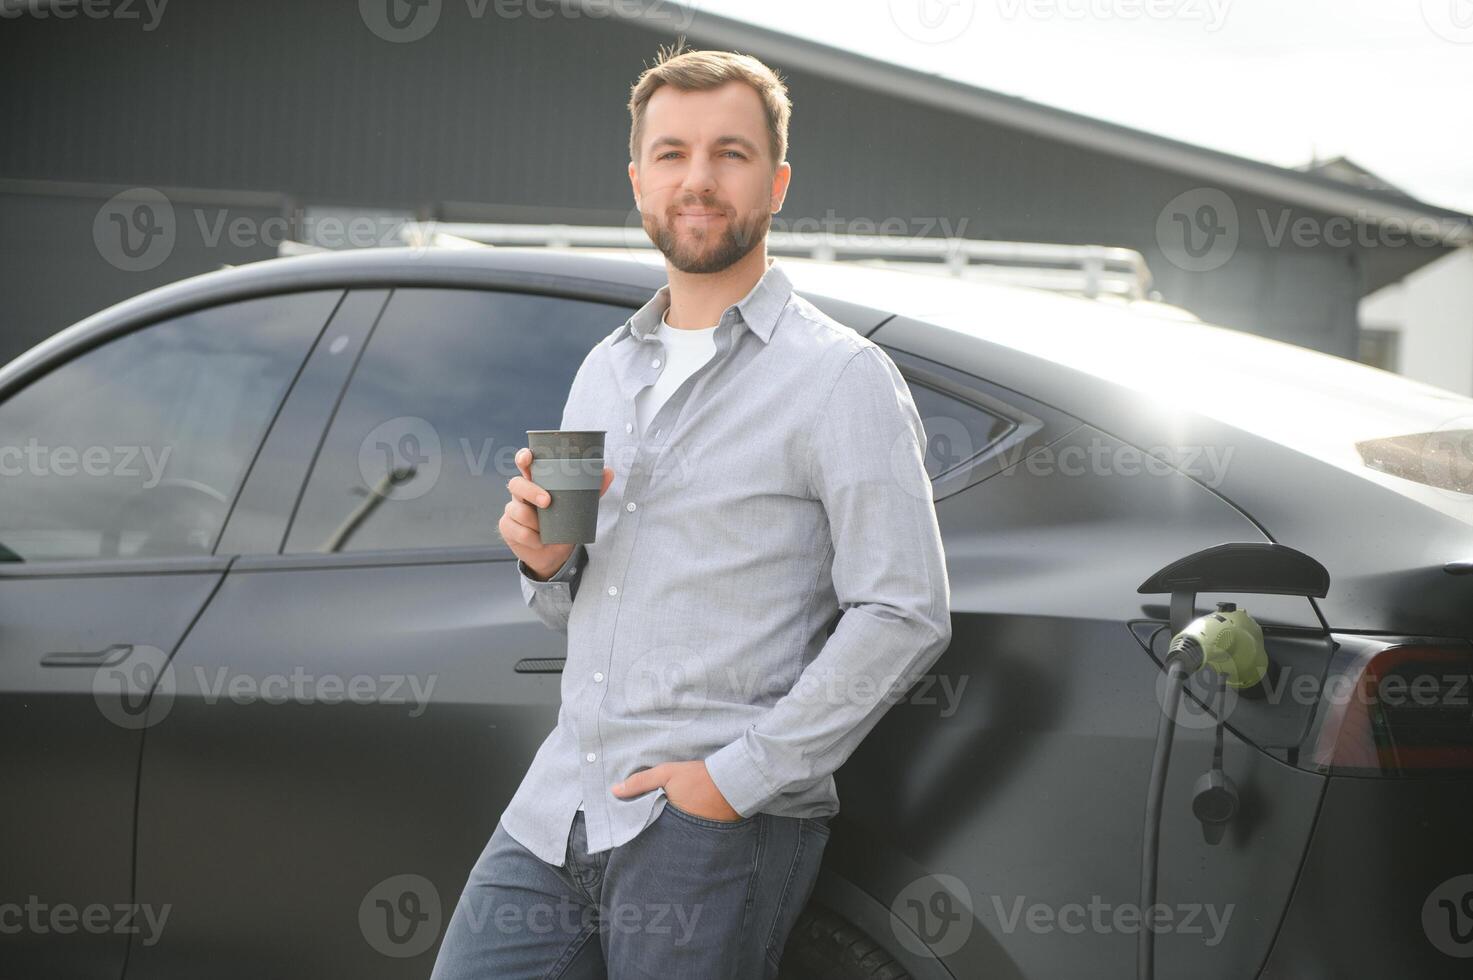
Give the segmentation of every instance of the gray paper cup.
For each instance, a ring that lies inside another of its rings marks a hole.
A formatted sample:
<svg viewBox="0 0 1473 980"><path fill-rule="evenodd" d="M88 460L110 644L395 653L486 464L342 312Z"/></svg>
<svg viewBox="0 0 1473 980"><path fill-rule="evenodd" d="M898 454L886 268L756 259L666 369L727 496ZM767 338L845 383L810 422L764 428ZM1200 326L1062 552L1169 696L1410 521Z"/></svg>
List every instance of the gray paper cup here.
<svg viewBox="0 0 1473 980"><path fill-rule="evenodd" d="M533 457L530 472L531 481L548 491L552 503L538 510L541 543L591 543L596 540L597 520L604 465L605 430L527 430L528 447Z"/></svg>

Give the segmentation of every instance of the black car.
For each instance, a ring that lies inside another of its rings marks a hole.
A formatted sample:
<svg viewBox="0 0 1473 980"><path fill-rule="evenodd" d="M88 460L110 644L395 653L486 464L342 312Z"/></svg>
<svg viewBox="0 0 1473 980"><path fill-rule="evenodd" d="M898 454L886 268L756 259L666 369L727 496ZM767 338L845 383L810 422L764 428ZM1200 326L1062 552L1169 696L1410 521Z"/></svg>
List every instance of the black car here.
<svg viewBox="0 0 1473 980"><path fill-rule="evenodd" d="M841 802L816 893L784 954L787 977L1132 977L1136 968L1146 804L1171 624L1171 581L1194 616L1235 601L1263 626L1273 683L1253 698L1188 687L1161 805L1155 956L1162 977L1463 977L1473 954L1473 736L1467 680L1473 669L1473 401L1345 360L1137 305L1081 299L916 273L784 258L800 294L884 348L906 376L928 433L927 459L952 582L953 644L837 773ZM556 716L565 638L535 620L496 528L525 429L554 427L581 357L665 282L659 262L540 249L381 249L277 259L206 274L142 294L70 327L0 370L0 744L6 778L0 834L0 976L32 978L425 977L465 877ZM1328 581L1298 590L1217 574L1224 543L1299 555ZM1211 844L1193 806L1195 782L1210 769L1221 719L1223 771L1238 787L1238 810Z"/></svg>

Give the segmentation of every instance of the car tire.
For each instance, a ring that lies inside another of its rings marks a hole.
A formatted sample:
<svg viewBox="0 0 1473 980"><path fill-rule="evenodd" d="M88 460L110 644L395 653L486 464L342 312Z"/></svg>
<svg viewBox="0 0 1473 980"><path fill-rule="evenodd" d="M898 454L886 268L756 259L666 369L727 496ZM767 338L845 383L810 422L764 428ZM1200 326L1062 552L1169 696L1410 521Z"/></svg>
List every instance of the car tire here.
<svg viewBox="0 0 1473 980"><path fill-rule="evenodd" d="M887 951L851 922L831 910L811 903L804 909L791 932L782 954L779 980L909 980L909 974Z"/></svg>

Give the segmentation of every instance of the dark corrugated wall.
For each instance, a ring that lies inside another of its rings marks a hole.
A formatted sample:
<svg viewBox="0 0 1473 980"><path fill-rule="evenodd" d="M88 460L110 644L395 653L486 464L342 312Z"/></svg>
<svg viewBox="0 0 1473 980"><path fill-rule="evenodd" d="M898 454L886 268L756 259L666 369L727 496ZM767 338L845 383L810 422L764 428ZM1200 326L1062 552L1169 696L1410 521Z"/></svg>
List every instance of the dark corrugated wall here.
<svg viewBox="0 0 1473 980"><path fill-rule="evenodd" d="M273 254L270 247L211 244L201 230L224 207L230 215L266 216L254 194L238 205L239 192L264 192L287 215L308 204L398 208L428 218L626 224L633 205L627 178L628 88L664 38L636 25L586 15L537 18L526 11L561 11L572 4L444 0L436 27L416 42L390 43L370 31L355 2L169 2L152 31L140 0L134 20L21 16L0 22L0 74L8 94L0 107L0 360L88 313L164 281ZM1209 274L1182 272L1161 256L1154 236L1162 206L1197 181L807 75L798 66L775 63L788 79L795 104L789 154L795 177L777 228L802 217L837 221L837 231L862 231L898 217L916 234L1125 245L1145 252L1165 297L1222 322L1353 357L1358 283L1353 250L1269 249L1258 234L1253 209L1277 213L1284 205L1241 194L1244 239L1233 262ZM191 202L179 216L179 245L153 270L123 273L103 260L91 236L97 209L114 191L131 186L154 187Z"/></svg>

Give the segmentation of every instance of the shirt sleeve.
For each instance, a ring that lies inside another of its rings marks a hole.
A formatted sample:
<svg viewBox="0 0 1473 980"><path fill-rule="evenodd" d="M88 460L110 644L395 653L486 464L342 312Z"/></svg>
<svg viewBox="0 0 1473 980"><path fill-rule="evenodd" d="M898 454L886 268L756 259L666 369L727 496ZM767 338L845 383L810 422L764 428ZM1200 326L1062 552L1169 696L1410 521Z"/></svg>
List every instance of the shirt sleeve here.
<svg viewBox="0 0 1473 980"><path fill-rule="evenodd" d="M573 551L563 565L544 582L531 577L530 570L520 558L516 561L522 592L525 600L542 622L554 631L566 634L568 622L578 586L578 575L587 561L586 545L580 543L575 546Z"/></svg>
<svg viewBox="0 0 1473 980"><path fill-rule="evenodd" d="M908 386L886 352L868 343L846 360L814 424L810 445L810 486L827 513L833 549L832 580L842 615L834 632L791 689L742 735L704 759L712 779L732 808L748 817L781 794L825 777L839 768L894 702L903 696L944 652L951 639L949 581L929 477L924 464L925 434Z"/></svg>

